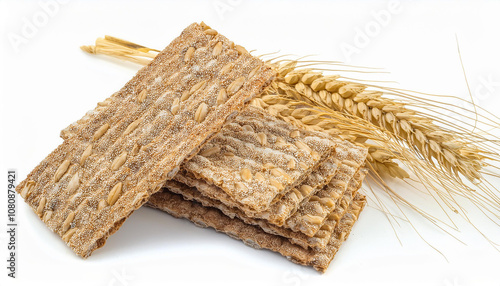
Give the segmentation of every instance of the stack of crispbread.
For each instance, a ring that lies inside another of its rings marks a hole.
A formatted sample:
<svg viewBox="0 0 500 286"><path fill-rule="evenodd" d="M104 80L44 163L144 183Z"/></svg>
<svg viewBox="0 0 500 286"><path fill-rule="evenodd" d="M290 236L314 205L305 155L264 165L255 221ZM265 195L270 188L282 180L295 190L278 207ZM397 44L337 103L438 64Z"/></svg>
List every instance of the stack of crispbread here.
<svg viewBox="0 0 500 286"><path fill-rule="evenodd" d="M306 131L275 118L261 110L253 107L248 107L230 123L223 127L220 133L204 146L200 152L182 165L179 173L166 183L163 191L152 196L147 205L163 210L175 216L187 218L201 226L212 227L257 248L266 248L280 253L295 262L311 266L320 271L325 271L341 243L345 240L365 203L364 197L357 193L367 171L362 167L367 153L366 149L355 146L347 142L332 139L323 133Z"/></svg>
<svg viewBox="0 0 500 286"><path fill-rule="evenodd" d="M202 23L191 25L119 91L61 132L64 142L39 164L16 189L52 231L56 233L80 256L87 257L96 249L103 246L108 236L118 229L130 214L145 203L179 217L187 218L198 225L212 227L254 247L271 249L298 263L311 266L320 271L325 271L341 244L347 237L366 201L358 192L366 172L363 166L367 153L365 149L318 132L307 131L280 120L255 107L245 107L251 98L261 93L274 79L275 72L261 61Z"/></svg>

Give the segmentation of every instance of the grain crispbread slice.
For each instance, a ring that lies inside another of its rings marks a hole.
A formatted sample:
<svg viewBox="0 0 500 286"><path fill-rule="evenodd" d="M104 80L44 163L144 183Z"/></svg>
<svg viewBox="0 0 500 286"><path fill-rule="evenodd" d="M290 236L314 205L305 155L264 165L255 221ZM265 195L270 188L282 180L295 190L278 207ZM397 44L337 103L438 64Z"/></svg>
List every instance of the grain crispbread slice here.
<svg viewBox="0 0 500 286"><path fill-rule="evenodd" d="M296 226L293 231L299 231L301 226L305 229L302 231L312 237L320 228L316 228L308 232L315 232L308 234L307 224L301 222L313 216L315 210L320 210L323 215L322 221L317 222L320 227L326 218L327 214L332 211L335 204L335 200L339 199L347 188L349 181L356 171L360 164L364 162L367 152L366 148L358 147L346 141L338 142L335 148L335 153L333 159L337 161L343 160L330 183L328 191L323 191L321 198L314 195L321 191L318 186L306 196L298 192L291 192L286 194L283 199L272 205L269 210L262 212L256 212L244 207L230 197L218 187L203 180L194 178L182 170L173 179L189 186L197 188L202 194L212 199L219 201L228 206L238 208L245 212L246 216L259 219L264 219L273 224L280 226L288 226L289 220L291 225ZM295 213L297 209L304 209L299 216ZM324 169L328 169L329 165L321 165ZM306 213L310 208L314 209L310 213ZM303 188L304 191L311 188Z"/></svg>
<svg viewBox="0 0 500 286"><path fill-rule="evenodd" d="M354 207L350 208L340 222L326 247L322 249L306 249L292 243L286 238L264 232L260 227L246 224L241 220L237 218L230 218L217 209L203 206L197 202L185 200L179 195L166 191L157 193L151 197L147 205L159 209L179 218L185 218L195 223L197 226L214 228L217 231L222 232L236 239L241 240L246 244L258 249L264 248L277 252L294 262L300 264L313 267L318 271L325 272L328 266L336 254L342 244L349 235L355 222L366 203L366 199L362 195L358 194L352 204Z"/></svg>
<svg viewBox="0 0 500 286"><path fill-rule="evenodd" d="M364 162L367 155L367 149L353 145L345 150L347 154L341 165L330 183L312 197L306 202L301 204L298 210L285 222L285 226L295 231L300 232L312 237L318 232L326 220L328 215L332 212L335 207L335 201L340 198L347 189L349 184L357 185L356 180L350 180L356 173ZM361 172L356 175L364 177L365 173Z"/></svg>
<svg viewBox="0 0 500 286"><path fill-rule="evenodd" d="M220 188L233 200L246 209L257 211L264 211L302 181L324 161L333 154L336 144L329 136L320 132L307 131L280 120L261 109L253 107L247 107L235 121L227 124L218 135L203 147L201 151L183 165L185 173L198 179L202 179Z"/></svg>
<svg viewBox="0 0 500 286"><path fill-rule="evenodd" d="M345 213L340 212L341 216L337 218L338 212L332 211L336 214L328 216L327 220L317 233L312 238L300 232L295 232L287 228L274 225L263 219L258 219L246 216L246 214L237 208L227 206L219 201L206 197L197 189L176 181L170 180L165 184L165 188L169 191L183 196L184 200L192 200L201 204L205 207L212 207L218 209L227 216L232 218L237 217L247 224L255 225L260 227L266 232L271 234L278 235L288 238L293 243L299 245L305 248L312 247L324 247L328 241L335 228L336 220L340 219ZM353 180L357 179L356 184L351 184L342 198L336 201L336 204L340 210L344 210L343 208L345 203L349 204L355 194L361 186L363 177L357 176Z"/></svg>
<svg viewBox="0 0 500 286"><path fill-rule="evenodd" d="M130 214L146 202L151 194L157 192L166 181L174 176L183 161L197 152L205 142L216 134L228 120L241 110L251 98L264 90L276 74L260 60L237 48L227 39L211 29L207 30L199 24L192 24L119 91L101 111L88 115L76 127L76 131L39 164L16 189L50 229L59 235L76 254L86 258L96 249L102 246L109 235L116 231Z"/></svg>
<svg viewBox="0 0 500 286"><path fill-rule="evenodd" d="M265 219L278 226L282 226L289 217L294 214L298 206L314 194L320 188L313 188L307 195L307 190L311 190L311 188L303 188L291 193L287 193L283 199L272 205L268 210L261 212L252 210L247 208L243 205L233 199L222 190L216 186L202 179L195 178L187 172L181 170L173 179L190 186L195 187L208 197L222 202L231 207L236 207L244 211L247 216L256 218ZM358 147L346 141L337 141L334 156L331 160L335 160L335 165L340 160L344 160L347 166L343 166L343 174L337 175L337 169L335 169L337 181L344 180L344 187L356 170L350 167L366 157L367 149ZM330 165L321 165L324 170L320 170L317 174L326 173ZM327 199L319 202L326 203ZM340 197L341 193L337 196Z"/></svg>
<svg viewBox="0 0 500 286"><path fill-rule="evenodd" d="M203 180L195 178L181 171L172 179L197 189L205 196L210 199L219 202L225 207L234 208L238 209L247 216L259 219L264 219L270 223L280 226L284 224L285 220L294 213L302 201L310 197L325 186L329 182L335 174L338 167L338 160L332 157L321 163L318 169L309 174L302 183L283 196L281 200L272 205L268 210L257 212L244 207L233 199L218 187Z"/></svg>

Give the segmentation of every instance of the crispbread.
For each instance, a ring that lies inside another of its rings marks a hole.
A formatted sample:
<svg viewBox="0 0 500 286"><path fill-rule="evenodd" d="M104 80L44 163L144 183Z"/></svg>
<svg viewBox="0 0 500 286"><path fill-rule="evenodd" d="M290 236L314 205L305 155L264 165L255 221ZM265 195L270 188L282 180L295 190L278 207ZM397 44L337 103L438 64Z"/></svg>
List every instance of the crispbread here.
<svg viewBox="0 0 500 286"><path fill-rule="evenodd" d="M285 222L285 226L295 231L300 232L312 237L318 232L326 220L328 215L332 212L335 206L334 198L340 199L350 183L357 185L356 180L350 180L365 161L367 154L367 149L349 144L352 146L340 145L346 147L345 151L347 155L333 178L328 185L314 195L306 202L302 203L297 211ZM357 175L364 177L365 173L361 172Z"/></svg>
<svg viewBox="0 0 500 286"><path fill-rule="evenodd" d="M341 199L337 200L336 204L342 216L338 217L337 207L334 211L336 215L329 215L323 226L320 229L312 238L300 232L295 232L287 228L274 225L263 219L258 219L246 216L240 209L228 206L218 201L205 196L195 188L173 180L168 181L165 185L166 189L171 192L182 195L185 200L193 200L201 204L206 207L212 207L218 209L227 216L232 218L237 217L247 224L255 225L260 227L266 232L271 234L278 235L288 238L293 243L299 245L305 248L312 247L324 247L328 243L329 239L335 228L337 222L344 214L345 206L349 205L353 197L361 186L363 177L356 176L350 180L356 182L348 185L349 187Z"/></svg>
<svg viewBox="0 0 500 286"><path fill-rule="evenodd" d="M287 239L280 236L267 233L257 226L249 225L237 218L231 218L225 215L220 211L214 208L204 207L200 204L192 201L185 200L179 195L166 191L157 193L151 197L147 205L161 210L167 212L176 217L189 219L198 226L205 227L211 227L218 231L223 232L232 237L241 240L246 244L258 249L262 248L271 250L279 253L295 263L314 267L317 271L324 272L334 257L343 242L349 235L355 222L366 203L364 196L358 194L353 202L353 206L340 222L326 247L322 249L305 249L292 243Z"/></svg>
<svg viewBox="0 0 500 286"><path fill-rule="evenodd" d="M317 232L326 219L326 217L333 209L336 200L340 198L347 188L349 181L366 157L367 149L356 146L346 141L342 141L337 143L334 156L335 162L342 160L342 164L338 167L332 181L328 176L329 185L327 190L319 190L317 188L307 196L303 196L300 192L287 193L282 200L272 205L269 210L261 212L252 211L244 207L230 197L218 187L203 180L194 178L186 172L182 170L173 179L189 186L197 188L202 194L214 200L222 202L226 206L238 208L245 212L246 216L259 219L264 219L277 226L285 226L298 232L302 232L311 237ZM308 225L313 223L302 222L310 217L315 217L317 212L321 212L321 219L313 222L317 223L314 228L307 229ZM322 168L328 170L328 164L324 164ZM298 214L295 212L298 208L303 210ZM323 169L322 173L328 173ZM317 196L318 192L322 195Z"/></svg>
<svg viewBox="0 0 500 286"><path fill-rule="evenodd" d="M315 132L298 129L292 125L276 118L261 109L253 107L247 107L235 121L227 124L218 135L203 147L201 151L183 165L184 171L193 177L204 180L217 186L227 194L243 208L261 212L270 208L270 206L303 180L325 160L333 154L336 144L329 136L320 132Z"/></svg>
<svg viewBox="0 0 500 286"><path fill-rule="evenodd" d="M194 178L188 174L184 173L182 170L175 176L173 180L180 182L194 188L198 189L201 194L212 200L222 203L220 207L226 207L239 209L246 216L259 219L264 219L270 223L280 226L284 224L285 220L294 213L302 201L310 197L330 181L335 174L339 164L337 159L333 157L320 164L319 168L307 176L305 180L300 185L284 195L281 200L272 205L268 210L259 212L250 210L246 208L233 199L218 187L203 180Z"/></svg>
<svg viewBox="0 0 500 286"><path fill-rule="evenodd" d="M96 249L102 246L109 235L116 231L130 214L139 207L169 179L178 171L180 163L197 152L202 145L222 128L223 124L241 110L250 99L260 93L273 80L274 72L261 61L244 52L224 37L211 30L208 34L200 24L192 24L148 65L142 69L98 112L88 114L76 125L71 137L66 140L38 165L16 189L53 232L57 233L79 256L88 257ZM228 92L223 102L217 96L222 88ZM213 51L216 43L222 43L222 50L217 55Z"/></svg>

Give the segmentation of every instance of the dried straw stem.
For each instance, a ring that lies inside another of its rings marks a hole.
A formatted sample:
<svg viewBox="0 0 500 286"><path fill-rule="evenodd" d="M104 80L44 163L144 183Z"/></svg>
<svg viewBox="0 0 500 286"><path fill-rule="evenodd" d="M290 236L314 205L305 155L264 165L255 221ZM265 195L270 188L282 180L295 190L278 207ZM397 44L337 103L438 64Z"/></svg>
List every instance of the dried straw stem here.
<svg viewBox="0 0 500 286"><path fill-rule="evenodd" d="M152 49L124 40L110 36L105 36L104 38L100 38L96 39L95 45L87 46L81 46L80 48L84 51L91 54L102 54L107 55L124 60L134 62L141 65L146 65L156 56L159 51L154 49Z"/></svg>

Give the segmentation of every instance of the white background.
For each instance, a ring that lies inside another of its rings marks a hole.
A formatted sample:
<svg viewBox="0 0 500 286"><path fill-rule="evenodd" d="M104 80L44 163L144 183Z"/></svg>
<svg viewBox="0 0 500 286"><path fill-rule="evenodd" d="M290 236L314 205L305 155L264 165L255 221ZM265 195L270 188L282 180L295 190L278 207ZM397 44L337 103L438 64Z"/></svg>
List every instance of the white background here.
<svg viewBox="0 0 500 286"><path fill-rule="evenodd" d="M169 1L77 1L44 7L56 1L16 1L0 1L0 52L1 136L0 171L5 179L8 167L17 169L20 180L62 141L59 137L60 130L117 90L136 73L138 66L84 54L78 47L83 44L92 44L96 37L109 34L161 50L190 23L204 21L234 41L261 54L279 51L283 54L312 55L325 60L338 60L352 64L384 68L392 73L383 78L397 81L402 88L469 98L457 52L456 35L459 40L463 60L476 103L498 114L500 90L500 2L403 1L392 4L388 1L253 1L247 0ZM410 211L406 212L423 236L446 256L449 262L431 248L405 223L395 227L402 242L401 246L384 215L370 206L363 212L350 237L323 276L309 268L296 265L277 254L262 250L258 251L213 230L201 229L186 221L175 219L158 211L143 208L134 213L116 234L87 260L75 256L55 234L51 233L20 198L18 204L18 279L7 279L4 262L0 263L0 285L143 285L147 282L162 282L166 285L190 284L217 285L266 284L275 285L500 285L500 254L469 225L455 216L462 233L453 233L468 245L461 244ZM472 212L482 229L499 243L498 226L484 222L484 218ZM5 228L0 226L0 260L5 261L7 254ZM0 222L5 226L6 202L5 187L0 187L3 191L0 197ZM405 195L415 191L392 182ZM368 35L361 44L355 40L368 30ZM343 50L348 45L356 49L351 55ZM380 14L391 15L381 20ZM491 179L498 187L499 180Z"/></svg>

